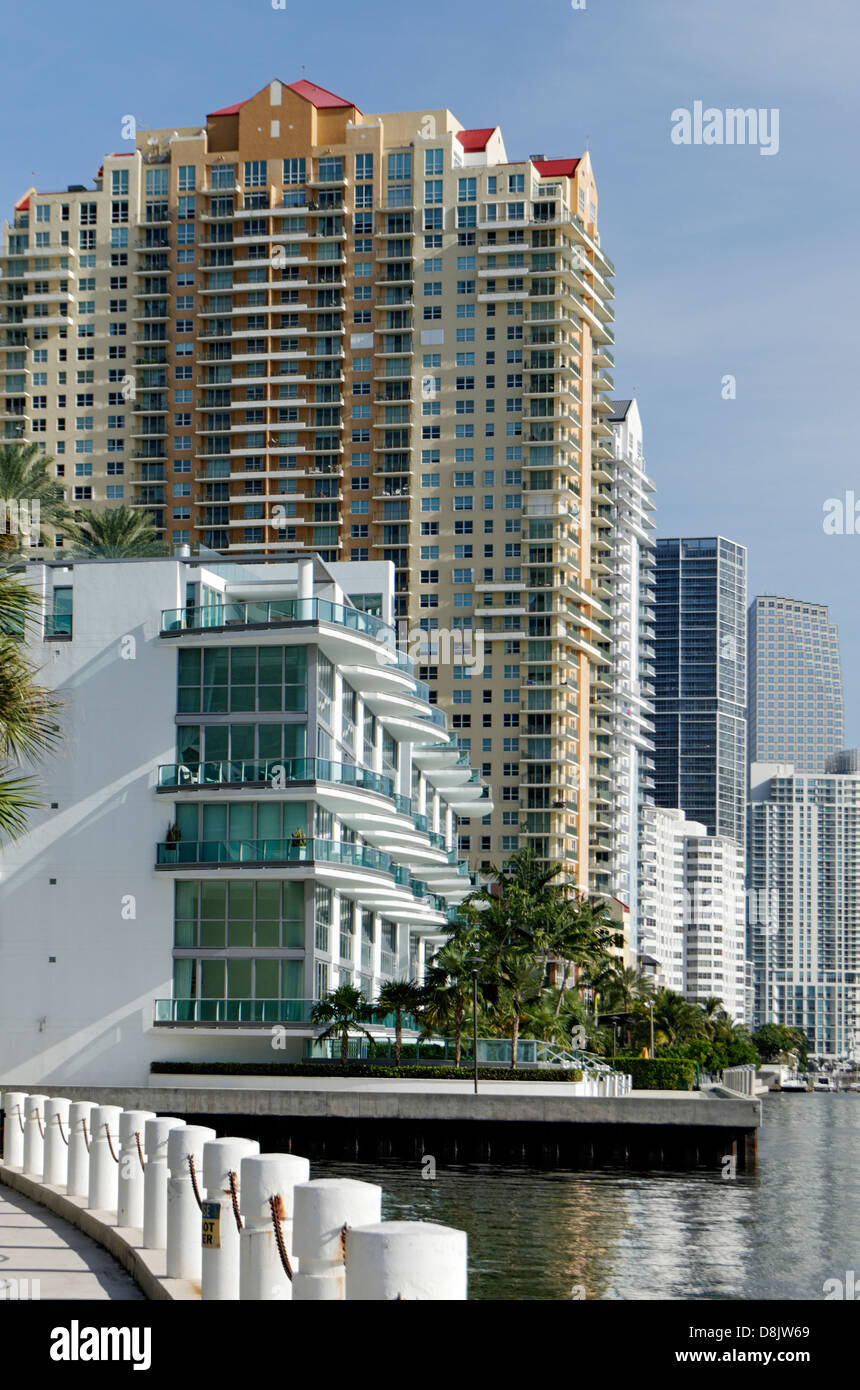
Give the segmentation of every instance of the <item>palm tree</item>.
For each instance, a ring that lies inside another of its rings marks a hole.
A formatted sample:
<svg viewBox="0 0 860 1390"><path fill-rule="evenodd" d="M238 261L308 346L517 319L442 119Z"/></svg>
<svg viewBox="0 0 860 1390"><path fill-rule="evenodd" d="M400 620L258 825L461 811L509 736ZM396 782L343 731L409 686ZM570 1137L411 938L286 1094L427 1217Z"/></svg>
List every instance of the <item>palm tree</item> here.
<svg viewBox="0 0 860 1390"><path fill-rule="evenodd" d="M385 982L379 992L376 1003L376 1008L385 1013L393 1012L395 1016L395 1065L400 1066L402 1043L402 1021L404 1012L417 1013L423 1001L423 992L414 980L390 980Z"/></svg>
<svg viewBox="0 0 860 1390"><path fill-rule="evenodd" d="M511 1069L515 1069L517 1064L517 1052L521 1026L528 1017L528 1011L542 998L544 974L541 964L522 950L508 951L499 963L497 996L492 1007L502 1027L510 1030L512 1052Z"/></svg>
<svg viewBox="0 0 860 1390"><path fill-rule="evenodd" d="M14 442L0 445L0 503L6 504L4 508L3 523L0 527L0 552L15 552L30 544L30 535L24 535L14 522L14 509L25 503L32 517L34 504L38 504L40 541L46 538L42 528L46 526L55 531L64 529L71 520L71 513L64 499L63 489L50 477L48 470L53 459L41 452L36 443Z"/></svg>
<svg viewBox="0 0 860 1390"><path fill-rule="evenodd" d="M425 971L421 1016L425 1036L453 1031L455 1043L455 1066L459 1067L461 1063L463 1029L466 1012L472 993L471 967L469 958L477 953L471 934L464 928L441 947Z"/></svg>
<svg viewBox="0 0 860 1390"><path fill-rule="evenodd" d="M615 966L616 958L610 954L610 947L622 944L618 934L618 927L605 903L599 899L576 895L563 898L559 903L551 921L549 940L552 955L562 962L562 975L555 1011L560 1014L571 969L576 968L597 973L608 965Z"/></svg>
<svg viewBox="0 0 860 1390"><path fill-rule="evenodd" d="M372 1036L362 1024L373 1020L373 1011L363 993L350 985L345 984L328 993L322 1000L315 1003L311 1011L311 1021L315 1024L329 1024L327 1028L317 1036L320 1042L331 1037L340 1036L341 1044L341 1062L345 1064L348 1060L348 1046L350 1032L359 1032L372 1040Z"/></svg>
<svg viewBox="0 0 860 1390"><path fill-rule="evenodd" d="M167 553L166 546L160 540L148 514L120 506L80 515L78 520L67 529L74 555L86 558L125 558L163 555Z"/></svg>
<svg viewBox="0 0 860 1390"><path fill-rule="evenodd" d="M37 593L7 567L0 567L0 835L14 840L26 830L27 812L41 804L31 796L36 783L32 777L9 776L9 763L34 762L55 745L59 732L56 716L59 705L56 697L36 682L36 669L25 655L22 644L41 615Z"/></svg>

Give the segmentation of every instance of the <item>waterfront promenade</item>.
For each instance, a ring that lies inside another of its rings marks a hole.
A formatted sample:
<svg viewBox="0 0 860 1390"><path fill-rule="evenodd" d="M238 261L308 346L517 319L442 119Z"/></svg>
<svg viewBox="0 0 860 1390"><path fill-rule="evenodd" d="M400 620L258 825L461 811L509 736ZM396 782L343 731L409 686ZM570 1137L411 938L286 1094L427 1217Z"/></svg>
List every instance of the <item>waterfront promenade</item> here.
<svg viewBox="0 0 860 1390"><path fill-rule="evenodd" d="M144 1296L130 1277L106 1251L87 1236L40 1204L4 1185L0 1185L0 1300L24 1299L89 1301L104 1300L142 1300Z"/></svg>

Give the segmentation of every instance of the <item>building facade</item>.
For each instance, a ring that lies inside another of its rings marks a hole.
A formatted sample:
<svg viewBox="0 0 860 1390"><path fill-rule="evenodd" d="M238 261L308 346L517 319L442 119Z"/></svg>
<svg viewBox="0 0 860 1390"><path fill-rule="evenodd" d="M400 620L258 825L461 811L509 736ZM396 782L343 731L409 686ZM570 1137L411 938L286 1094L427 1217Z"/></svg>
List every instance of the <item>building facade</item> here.
<svg viewBox="0 0 860 1390"><path fill-rule="evenodd" d="M395 619L418 637L420 675L498 791L498 807L463 833L463 851L491 861L525 845L563 866L571 882L588 888L591 837L609 817L608 747L589 731L594 671L606 665L607 609L613 593L611 518L593 494L593 471L611 458L612 266L600 246L596 187L589 157L509 159L498 126L466 130L447 109L374 115L306 80L270 83L248 100L210 113L200 127L138 131L132 148L105 157L93 187L25 195L2 235L3 434L43 443L75 506L125 503L149 513L167 542L264 553L284 544L334 561L390 560L395 566ZM613 875L602 846L594 846L594 870L603 884Z"/></svg>
<svg viewBox="0 0 860 1390"><path fill-rule="evenodd" d="M662 807L681 809L714 834L745 844L746 762L746 549L721 537L659 539L656 546L655 802Z"/></svg>
<svg viewBox="0 0 860 1390"><path fill-rule="evenodd" d="M789 764L755 763L751 770L748 858L748 950L754 965L754 1025L770 1021L800 1028L808 1035L812 1055L833 1060L855 1057L860 1037L860 751L850 750L830 756L824 774L800 774Z"/></svg>
<svg viewBox="0 0 860 1390"><path fill-rule="evenodd" d="M781 596L758 596L748 608L748 686L749 762L791 763L797 773L824 773L827 757L841 749L844 742L844 712L838 631L830 622L828 606Z"/></svg>
<svg viewBox="0 0 860 1390"><path fill-rule="evenodd" d="M684 994L691 1002L703 1004L710 998L719 998L727 1012L739 1024L750 1019L746 993L745 865L743 847L728 837L709 835L705 825L687 819L683 811L652 806L645 811L651 831L647 855L651 871L643 888L643 922L640 954L657 963L648 968L656 986Z"/></svg>
<svg viewBox="0 0 860 1390"><path fill-rule="evenodd" d="M605 595L594 615L604 628L595 641L604 655L604 665L593 670L591 702L592 759L597 779L592 805L591 886L623 901L629 907L630 953L635 958L639 948L643 848L650 843L650 820L643 817L643 808L653 797L654 492L655 487L644 468L641 421L636 400L617 400L607 421L612 430L611 456L594 469L594 510L596 518L612 528L602 533L607 544L592 554L592 592Z"/></svg>
<svg viewBox="0 0 860 1390"><path fill-rule="evenodd" d="M43 767L51 801L33 815L27 834L0 856L0 998L4 1027L0 1075L69 1082L144 1083L152 1060L292 1060L305 1054L319 1030L311 1024L312 1003L343 982L356 985L372 1000L386 978L422 978L425 943L447 934L449 912L473 887L457 848L457 816L491 808L489 794L395 640L391 565L324 563L317 558L229 558L33 563L26 568L48 614L36 654L61 702L62 745Z"/></svg>

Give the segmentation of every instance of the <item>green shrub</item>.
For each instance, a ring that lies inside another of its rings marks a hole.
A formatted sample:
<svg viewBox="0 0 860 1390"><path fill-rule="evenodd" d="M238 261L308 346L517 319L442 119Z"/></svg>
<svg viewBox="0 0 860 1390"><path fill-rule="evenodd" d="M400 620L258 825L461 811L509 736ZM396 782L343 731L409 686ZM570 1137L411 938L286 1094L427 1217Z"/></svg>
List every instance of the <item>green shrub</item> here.
<svg viewBox="0 0 860 1390"><path fill-rule="evenodd" d="M632 1078L632 1086L634 1090L693 1090L696 1083L696 1063L692 1060L680 1058L644 1058L638 1057L616 1057L614 1064L617 1070L630 1074Z"/></svg>
<svg viewBox="0 0 860 1390"><path fill-rule="evenodd" d="M359 1062L347 1062L309 1061L297 1063L176 1062L152 1062L149 1073L156 1075L184 1074L193 1075L319 1076L324 1077L366 1077L470 1080L474 1073L468 1065L457 1069L451 1066L415 1066L401 1067L363 1064ZM479 1066L479 1076L482 1080L573 1082L582 1080L582 1072L578 1070L523 1068L516 1069Z"/></svg>

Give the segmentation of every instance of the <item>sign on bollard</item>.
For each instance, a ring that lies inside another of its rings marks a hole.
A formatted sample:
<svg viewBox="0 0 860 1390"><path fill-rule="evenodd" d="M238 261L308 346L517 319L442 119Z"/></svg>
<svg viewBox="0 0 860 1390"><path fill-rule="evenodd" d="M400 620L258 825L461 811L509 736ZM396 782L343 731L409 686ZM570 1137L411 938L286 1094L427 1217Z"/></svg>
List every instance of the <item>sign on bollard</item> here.
<svg viewBox="0 0 860 1390"><path fill-rule="evenodd" d="M166 1277L198 1282L201 1278L202 1263L200 1199L199 1187L203 1147L206 1142L215 1138L215 1131L209 1127L184 1125L171 1130L168 1136L167 1157L169 1171L167 1197Z"/></svg>
<svg viewBox="0 0 860 1390"><path fill-rule="evenodd" d="M258 1141L242 1138L226 1137L210 1140L203 1146L202 1169L206 1198L202 1206L202 1250L201 1293L203 1301L239 1299L240 1269L240 1222L239 1204L241 1199L240 1169L244 1159L259 1155Z"/></svg>

